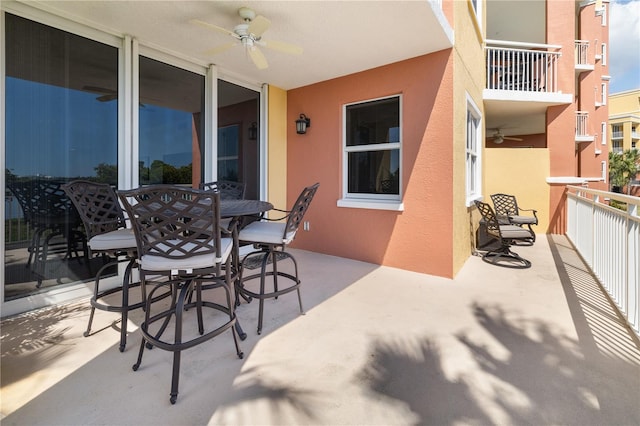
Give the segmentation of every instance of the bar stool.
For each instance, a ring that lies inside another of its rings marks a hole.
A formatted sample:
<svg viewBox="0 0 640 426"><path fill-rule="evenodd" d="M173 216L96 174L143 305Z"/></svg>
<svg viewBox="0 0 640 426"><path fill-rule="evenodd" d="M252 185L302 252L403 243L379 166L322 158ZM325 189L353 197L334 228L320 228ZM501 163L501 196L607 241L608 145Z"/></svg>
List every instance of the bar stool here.
<svg viewBox="0 0 640 426"><path fill-rule="evenodd" d="M133 190L120 191L118 195L132 222L138 249L140 274L143 288L148 289L145 310L145 318L140 327L143 336L137 361L133 366L134 371L139 370L146 345L173 352L173 360L170 402L175 405L178 394L181 355L182 351L205 342L230 329L233 337L237 356L242 359L244 353L240 350L235 328L236 318L231 293L232 278L230 264L233 252L237 249L237 235L222 228L220 222L220 197L218 192L209 192L171 185L153 185ZM225 304L204 300L205 291L223 288L225 295ZM163 288L171 290L171 300L170 305L153 303L155 294ZM205 324L203 312L206 307L213 314ZM197 320L194 325L184 319L193 314ZM195 301L191 301L191 294L195 294ZM216 310L224 314L221 319Z"/></svg>
<svg viewBox="0 0 640 426"><path fill-rule="evenodd" d="M105 261L96 274L93 295L91 299L91 311L85 337L89 336L96 309L111 312L121 312L121 335L119 349L122 353L126 347L128 312L143 307L145 296L141 291L141 300L135 303L129 304L129 297L130 289L141 286L139 282L131 283L131 271L136 266L137 246L133 229L127 229L124 213L118 201L118 197L110 185L82 180L76 180L61 186L76 208L83 222L90 252L87 261L91 272L90 260L92 256L102 257ZM121 285L113 288L101 289L101 279L104 273L122 262L127 262ZM119 292L123 293L119 306L105 303L104 298Z"/></svg>

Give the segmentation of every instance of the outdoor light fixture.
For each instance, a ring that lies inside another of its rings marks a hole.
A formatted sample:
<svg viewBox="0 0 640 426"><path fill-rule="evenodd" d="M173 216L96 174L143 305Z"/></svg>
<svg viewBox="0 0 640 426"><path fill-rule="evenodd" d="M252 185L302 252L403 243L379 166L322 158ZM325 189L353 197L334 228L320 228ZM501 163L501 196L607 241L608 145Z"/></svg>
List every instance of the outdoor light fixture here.
<svg viewBox="0 0 640 426"><path fill-rule="evenodd" d="M249 140L256 140L257 138L257 123L255 122L254 121L248 129L248 136Z"/></svg>
<svg viewBox="0 0 640 426"><path fill-rule="evenodd" d="M306 115L304 114L300 114L300 118L296 120L296 130L298 134L305 134L308 127L310 127L310 118L306 117Z"/></svg>

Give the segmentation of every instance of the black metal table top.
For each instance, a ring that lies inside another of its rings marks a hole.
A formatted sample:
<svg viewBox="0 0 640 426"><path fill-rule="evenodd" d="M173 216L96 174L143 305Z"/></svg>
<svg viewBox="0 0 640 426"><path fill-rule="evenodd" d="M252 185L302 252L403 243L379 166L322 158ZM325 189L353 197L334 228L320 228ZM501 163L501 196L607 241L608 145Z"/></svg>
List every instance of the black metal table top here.
<svg viewBox="0 0 640 426"><path fill-rule="evenodd" d="M247 216L260 214L273 209L273 205L267 201L255 200L248 200L245 199L241 200L222 200L220 204L220 216L224 218Z"/></svg>

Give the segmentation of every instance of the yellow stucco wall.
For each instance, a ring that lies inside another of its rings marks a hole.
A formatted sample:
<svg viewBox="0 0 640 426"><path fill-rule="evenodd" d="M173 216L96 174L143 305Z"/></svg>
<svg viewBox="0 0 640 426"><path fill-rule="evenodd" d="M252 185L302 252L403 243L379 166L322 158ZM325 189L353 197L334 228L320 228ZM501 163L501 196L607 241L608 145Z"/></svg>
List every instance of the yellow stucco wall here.
<svg viewBox="0 0 640 426"><path fill-rule="evenodd" d="M485 79L485 68L481 29L484 28L484 17L480 18L479 23L475 18L475 13L469 1L454 1L454 28L456 41L454 49L454 136L453 140L454 160L453 186L454 190L453 207L453 271L454 275L460 270L469 256L474 245L474 225L472 219L473 209L466 206L466 125L467 95L471 98L477 107L482 111L483 107L482 91Z"/></svg>
<svg viewBox="0 0 640 426"><path fill-rule="evenodd" d="M484 189L485 201L491 204L490 194L503 193L516 195L519 208L536 209L539 223L534 229L537 233L545 233L549 225L549 207L550 187L546 182L549 169L549 154L548 149L536 148L519 148L515 149L485 149L483 153L484 175Z"/></svg>
<svg viewBox="0 0 640 426"><path fill-rule="evenodd" d="M630 90L609 95L608 101L609 103L609 115L614 116L620 114L627 113L640 114L640 89L635 90Z"/></svg>
<svg viewBox="0 0 640 426"><path fill-rule="evenodd" d="M608 99L609 106L609 128L612 129L612 125L622 125L623 139L622 147L624 151L632 148L632 136L634 126L636 135L640 131L640 89L621 92L610 95ZM612 147L611 139L614 135L609 135L610 150ZM636 140L636 149L640 145Z"/></svg>
<svg viewBox="0 0 640 426"><path fill-rule="evenodd" d="M268 132L267 155L267 199L277 208L284 209L288 209L287 196L287 136L286 127L287 95L286 91L273 86L269 86L268 91Z"/></svg>

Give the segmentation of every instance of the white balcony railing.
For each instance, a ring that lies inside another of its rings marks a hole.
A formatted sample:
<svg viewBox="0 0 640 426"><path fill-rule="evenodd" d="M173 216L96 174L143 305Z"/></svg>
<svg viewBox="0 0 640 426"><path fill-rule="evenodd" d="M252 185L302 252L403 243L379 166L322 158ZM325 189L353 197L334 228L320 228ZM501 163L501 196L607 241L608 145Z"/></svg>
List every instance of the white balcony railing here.
<svg viewBox="0 0 640 426"><path fill-rule="evenodd" d="M576 111L576 121L575 142L589 142L594 141L595 137L589 134L588 125L589 113L584 111Z"/></svg>
<svg viewBox="0 0 640 426"><path fill-rule="evenodd" d="M574 186L567 186L567 236L604 288L636 334L640 335L640 270L638 265L640 257L640 198ZM626 209L615 208L609 205L614 203Z"/></svg>
<svg viewBox="0 0 640 426"><path fill-rule="evenodd" d="M588 116L589 116L588 112L580 111L576 111L576 137L583 136L588 136L587 128L588 130Z"/></svg>
<svg viewBox="0 0 640 426"><path fill-rule="evenodd" d="M561 55L559 46L528 43L521 43L491 40L487 40L486 55L487 89L554 93L558 92L557 72L558 68L558 61Z"/></svg>
<svg viewBox="0 0 640 426"><path fill-rule="evenodd" d="M575 42L575 65L590 65L588 59L588 53L589 41L577 40Z"/></svg>

